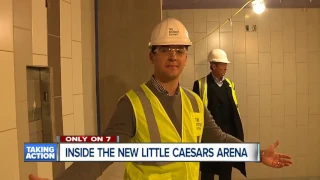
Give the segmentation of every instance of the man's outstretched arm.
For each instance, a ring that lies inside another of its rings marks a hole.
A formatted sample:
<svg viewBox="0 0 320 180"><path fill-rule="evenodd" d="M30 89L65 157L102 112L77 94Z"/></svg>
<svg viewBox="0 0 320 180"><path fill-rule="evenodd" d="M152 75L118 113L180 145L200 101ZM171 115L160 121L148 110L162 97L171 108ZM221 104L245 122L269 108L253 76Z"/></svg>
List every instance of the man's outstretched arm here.
<svg viewBox="0 0 320 180"><path fill-rule="evenodd" d="M133 137L135 133L135 119L132 106L127 96L123 96L125 97L121 98L113 115L109 122L108 126L102 135L105 136L120 136L119 139L121 143L126 143L130 141L131 137ZM71 166L64 171L60 176L53 180L70 180L74 179L79 180L95 180L102 175L102 173L114 162L74 162ZM31 180L43 180L35 176L32 176L28 178Z"/></svg>

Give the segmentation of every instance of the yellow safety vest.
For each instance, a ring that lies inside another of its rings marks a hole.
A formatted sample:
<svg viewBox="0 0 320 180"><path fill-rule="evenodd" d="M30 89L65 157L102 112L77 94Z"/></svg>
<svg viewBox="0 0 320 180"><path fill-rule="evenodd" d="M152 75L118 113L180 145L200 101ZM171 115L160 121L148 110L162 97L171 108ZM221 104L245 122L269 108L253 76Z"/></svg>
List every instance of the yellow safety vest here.
<svg viewBox="0 0 320 180"><path fill-rule="evenodd" d="M200 143L202 137L204 121L204 106L202 101L196 94L191 91L181 88L180 89L182 105L182 138L180 136L159 100L145 84L143 84L136 90L132 90L126 93L127 96L131 102L134 112L136 120L136 133L130 142L137 143ZM124 176L124 180L198 180L199 176L199 162L127 162Z"/></svg>
<svg viewBox="0 0 320 180"><path fill-rule="evenodd" d="M202 100L206 107L208 106L207 89L208 91L207 84L207 77L204 77L199 80L198 79L199 87L200 96ZM238 105L238 101L236 96L235 87L234 83L230 80L226 78L225 80L228 82L230 89L231 87L232 95L233 99L238 111L240 117L240 113Z"/></svg>

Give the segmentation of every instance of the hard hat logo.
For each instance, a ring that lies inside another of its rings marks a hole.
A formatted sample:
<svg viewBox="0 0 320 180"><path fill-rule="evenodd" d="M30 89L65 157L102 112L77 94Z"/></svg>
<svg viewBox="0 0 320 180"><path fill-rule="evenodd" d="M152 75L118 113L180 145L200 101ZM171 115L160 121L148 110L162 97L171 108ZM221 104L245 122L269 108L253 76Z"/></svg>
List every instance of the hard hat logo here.
<svg viewBox="0 0 320 180"><path fill-rule="evenodd" d="M149 48L150 46L167 45L180 45L191 46L192 44L188 35L188 32L184 25L179 21L173 18L169 18L164 20L163 20L158 24L157 24L153 30L151 35L151 39L149 43Z"/></svg>
<svg viewBox="0 0 320 180"><path fill-rule="evenodd" d="M178 36L179 34L179 30L174 30L173 28L169 28L169 36Z"/></svg>

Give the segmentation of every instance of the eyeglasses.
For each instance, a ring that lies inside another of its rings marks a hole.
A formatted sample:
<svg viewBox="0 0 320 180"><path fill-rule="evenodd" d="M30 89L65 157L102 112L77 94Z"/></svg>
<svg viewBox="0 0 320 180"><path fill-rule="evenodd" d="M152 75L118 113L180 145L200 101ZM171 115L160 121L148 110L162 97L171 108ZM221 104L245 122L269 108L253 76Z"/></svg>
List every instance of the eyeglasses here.
<svg viewBox="0 0 320 180"><path fill-rule="evenodd" d="M174 52L176 55L181 56L186 54L187 53L187 49L184 47L179 47L175 48L165 46L159 47L154 51L160 54L161 55L170 55L171 52Z"/></svg>

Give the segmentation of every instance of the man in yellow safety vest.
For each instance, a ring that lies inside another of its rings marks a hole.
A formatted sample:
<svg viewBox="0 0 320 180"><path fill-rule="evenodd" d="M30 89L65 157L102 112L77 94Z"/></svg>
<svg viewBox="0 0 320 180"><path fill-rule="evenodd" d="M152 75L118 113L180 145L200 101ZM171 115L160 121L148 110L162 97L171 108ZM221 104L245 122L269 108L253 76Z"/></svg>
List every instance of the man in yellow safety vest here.
<svg viewBox="0 0 320 180"><path fill-rule="evenodd" d="M214 120L198 95L190 91L179 86L179 79L183 69L187 62L187 53L188 47L192 45L185 27L180 21L172 18L168 18L157 24L152 33L149 45L150 49L149 58L154 68L154 73L150 80L136 88L126 93L120 100L107 128L103 134L107 136L120 136L120 143L126 143L131 142L135 143L154 142L162 143L163 142L182 143L187 142L191 143L210 142L242 143L242 141L230 135L223 132L216 124ZM199 176L199 162L127 162L124 175L124 179L129 180L153 180L157 179L169 180L173 179L190 180L198 180ZM75 162L63 173L55 180L68 180L72 179L83 180L96 180L112 162ZM261 159L263 164L276 168L280 168L291 164L290 157L286 155L278 154L274 150L278 144L278 142L262 152L263 155ZM34 175L30 175L29 180L45 180ZM198 120L196 124L195 119Z"/></svg>
<svg viewBox="0 0 320 180"><path fill-rule="evenodd" d="M211 72L206 76L194 82L193 91L198 94L212 115L214 119L217 124L224 132L229 134L243 141L244 141L244 134L242 125L240 117L240 112L238 107L238 103L235 91L235 86L233 82L225 76L227 70L227 66L230 62L228 59L226 52L221 49L213 49L209 54L207 59L210 64L210 68ZM200 162L201 180L213 180L215 174L219 175L219 179L227 180L231 180L233 167L237 168L245 177L246 175L245 162Z"/></svg>

